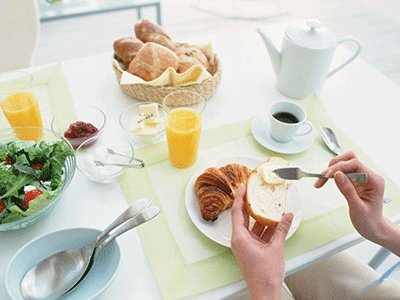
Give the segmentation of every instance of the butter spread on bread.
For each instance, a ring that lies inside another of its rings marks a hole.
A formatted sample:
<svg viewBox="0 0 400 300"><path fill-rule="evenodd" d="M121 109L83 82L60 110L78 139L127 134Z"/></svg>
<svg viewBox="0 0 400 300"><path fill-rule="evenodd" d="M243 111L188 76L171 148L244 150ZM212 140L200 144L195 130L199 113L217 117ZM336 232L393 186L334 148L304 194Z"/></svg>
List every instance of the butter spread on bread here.
<svg viewBox="0 0 400 300"><path fill-rule="evenodd" d="M247 181L247 185L245 201L245 206L249 215L264 226L273 227L277 226L282 216L285 212L288 191L291 185L291 182L275 178L272 171L277 168L287 167L291 165L285 160L279 157L271 157L265 162L259 165Z"/></svg>

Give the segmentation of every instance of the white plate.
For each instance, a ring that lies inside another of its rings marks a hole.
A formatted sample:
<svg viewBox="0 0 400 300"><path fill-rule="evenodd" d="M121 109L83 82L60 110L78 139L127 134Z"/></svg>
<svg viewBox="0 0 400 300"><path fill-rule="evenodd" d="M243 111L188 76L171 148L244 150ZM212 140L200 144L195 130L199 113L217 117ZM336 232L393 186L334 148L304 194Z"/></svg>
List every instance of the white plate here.
<svg viewBox="0 0 400 300"><path fill-rule="evenodd" d="M302 136L296 136L289 142L285 143L281 143L274 140L269 133L269 129L270 127L268 118L269 117L265 114L259 116L253 121L252 126L252 133L255 138L262 146L275 152L288 154L292 154L301 152L306 150L311 147L314 141L315 135L313 129L309 133Z"/></svg>
<svg viewBox="0 0 400 300"><path fill-rule="evenodd" d="M101 231L96 229L86 228L73 228L53 232L40 236L31 241L21 248L12 258L7 268L5 276L5 283L7 291L13 300L24 300L20 290L20 284L24 276L31 268L44 259L60 251L76 247L80 247L85 245L96 237ZM75 289L60 299L70 300L93 299L105 290L115 277L120 263L120 248L115 240L107 245L99 254L90 272L85 280Z"/></svg>
<svg viewBox="0 0 400 300"><path fill-rule="evenodd" d="M201 214L197 196L194 187L197 177L203 173L208 167L220 167L230 163L236 163L244 165L251 169L253 169L263 162L262 160L248 157L229 157L216 160L208 163L195 172L189 181L186 189L185 196L186 209L192 221L199 230L210 239L224 246L229 247L232 234L231 217L231 209L223 211L214 222L204 220ZM288 192L286 211L294 213L294 218L286 239L288 239L296 231L300 224L302 219L302 198L297 186L293 184Z"/></svg>

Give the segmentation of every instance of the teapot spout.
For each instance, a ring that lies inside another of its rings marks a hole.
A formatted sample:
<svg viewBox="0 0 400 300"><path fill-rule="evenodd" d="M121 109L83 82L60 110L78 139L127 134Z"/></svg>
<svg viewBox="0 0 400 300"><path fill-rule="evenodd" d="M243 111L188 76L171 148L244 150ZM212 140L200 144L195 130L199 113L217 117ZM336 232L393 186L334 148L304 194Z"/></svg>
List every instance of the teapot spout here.
<svg viewBox="0 0 400 300"><path fill-rule="evenodd" d="M280 73L281 69L281 54L276 48L269 37L260 29L257 28L256 30L260 35L269 53L273 68L277 77Z"/></svg>

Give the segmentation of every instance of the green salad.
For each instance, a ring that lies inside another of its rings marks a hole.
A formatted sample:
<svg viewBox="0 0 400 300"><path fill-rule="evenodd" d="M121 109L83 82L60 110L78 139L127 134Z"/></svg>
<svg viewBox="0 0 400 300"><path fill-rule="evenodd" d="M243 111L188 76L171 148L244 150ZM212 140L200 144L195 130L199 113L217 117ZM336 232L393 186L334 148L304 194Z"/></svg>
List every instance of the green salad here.
<svg viewBox="0 0 400 300"><path fill-rule="evenodd" d="M59 192L63 184L63 180L64 168L67 157L73 155L72 151L66 148L63 141L51 142L41 141L39 142L14 140L0 142L0 224L11 222L33 214L51 202Z"/></svg>

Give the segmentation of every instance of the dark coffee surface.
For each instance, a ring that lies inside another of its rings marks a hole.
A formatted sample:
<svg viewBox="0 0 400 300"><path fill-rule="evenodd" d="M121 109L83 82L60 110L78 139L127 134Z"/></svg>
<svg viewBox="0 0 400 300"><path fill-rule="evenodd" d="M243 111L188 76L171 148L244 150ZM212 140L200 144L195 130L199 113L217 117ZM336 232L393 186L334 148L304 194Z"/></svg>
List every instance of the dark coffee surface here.
<svg viewBox="0 0 400 300"><path fill-rule="evenodd" d="M273 117L279 121L282 122L291 124L298 123L299 121L299 119L294 115L290 113L286 112L278 112L274 114L273 113Z"/></svg>

